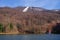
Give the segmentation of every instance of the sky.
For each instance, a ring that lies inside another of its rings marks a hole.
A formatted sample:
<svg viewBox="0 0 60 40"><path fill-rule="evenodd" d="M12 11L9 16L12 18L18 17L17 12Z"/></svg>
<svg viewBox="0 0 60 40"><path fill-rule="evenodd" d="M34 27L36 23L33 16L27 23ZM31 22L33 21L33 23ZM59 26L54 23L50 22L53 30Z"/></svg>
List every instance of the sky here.
<svg viewBox="0 0 60 40"><path fill-rule="evenodd" d="M6 7L4 6L15 7L20 6L24 6L37 7L41 7L47 9L60 9L60 0L0 0L0 7Z"/></svg>

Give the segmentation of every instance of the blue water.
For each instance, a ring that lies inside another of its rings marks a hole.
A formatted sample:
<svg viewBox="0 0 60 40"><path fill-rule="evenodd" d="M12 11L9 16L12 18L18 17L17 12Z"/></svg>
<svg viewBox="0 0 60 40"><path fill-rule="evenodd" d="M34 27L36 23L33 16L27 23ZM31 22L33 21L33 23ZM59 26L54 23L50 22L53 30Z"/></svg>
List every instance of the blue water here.
<svg viewBox="0 0 60 40"><path fill-rule="evenodd" d="M60 40L60 35L55 35L57 34L53 35L55 34L47 35L49 34L45 34L43 35L0 35L0 40Z"/></svg>

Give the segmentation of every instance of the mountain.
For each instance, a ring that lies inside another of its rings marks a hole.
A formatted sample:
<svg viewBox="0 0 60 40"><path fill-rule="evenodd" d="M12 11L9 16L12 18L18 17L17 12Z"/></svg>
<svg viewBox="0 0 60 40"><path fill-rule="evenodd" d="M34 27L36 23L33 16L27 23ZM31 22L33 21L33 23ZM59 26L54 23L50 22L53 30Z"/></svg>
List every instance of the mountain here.
<svg viewBox="0 0 60 40"><path fill-rule="evenodd" d="M60 11L51 10L43 9L45 8L33 7L28 7L27 11L25 12L22 11L27 7L17 7L13 8L7 7L0 7L0 33L13 34L34 34L47 33L48 30L48 34L50 32L51 34L50 30L51 31L53 27L56 27L54 26L58 24L56 23L60 23ZM1 31L1 29L2 29L2 30Z"/></svg>

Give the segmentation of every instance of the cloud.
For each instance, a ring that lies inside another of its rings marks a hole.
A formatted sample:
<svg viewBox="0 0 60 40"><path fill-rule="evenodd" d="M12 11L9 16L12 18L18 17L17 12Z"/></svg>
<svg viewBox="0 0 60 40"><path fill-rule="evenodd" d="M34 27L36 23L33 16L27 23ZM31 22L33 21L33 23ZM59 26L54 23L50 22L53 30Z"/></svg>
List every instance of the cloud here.
<svg viewBox="0 0 60 40"><path fill-rule="evenodd" d="M41 7L49 9L51 9L55 8L58 4L58 3L60 0L23 0L24 2L24 6L30 6L37 7Z"/></svg>
<svg viewBox="0 0 60 40"><path fill-rule="evenodd" d="M34 2L38 0L23 0L24 4L24 6L30 6L34 4L36 3Z"/></svg>
<svg viewBox="0 0 60 40"><path fill-rule="evenodd" d="M23 0L24 4L24 6L45 6L48 2L50 0Z"/></svg>

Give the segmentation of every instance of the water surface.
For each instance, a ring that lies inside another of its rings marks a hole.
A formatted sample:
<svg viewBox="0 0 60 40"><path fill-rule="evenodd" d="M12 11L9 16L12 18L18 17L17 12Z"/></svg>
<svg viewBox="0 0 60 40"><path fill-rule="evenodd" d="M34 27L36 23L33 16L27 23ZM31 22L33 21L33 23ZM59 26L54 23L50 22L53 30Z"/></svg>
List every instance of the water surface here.
<svg viewBox="0 0 60 40"><path fill-rule="evenodd" d="M53 34L46 34L42 35L0 35L0 40L60 40L60 35L58 34L59 35Z"/></svg>

